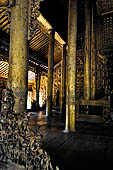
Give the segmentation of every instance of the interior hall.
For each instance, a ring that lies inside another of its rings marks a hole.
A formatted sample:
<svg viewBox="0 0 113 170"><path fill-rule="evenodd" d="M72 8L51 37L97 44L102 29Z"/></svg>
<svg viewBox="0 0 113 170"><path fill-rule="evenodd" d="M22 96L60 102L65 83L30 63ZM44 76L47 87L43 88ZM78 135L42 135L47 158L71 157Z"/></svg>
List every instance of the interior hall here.
<svg viewBox="0 0 113 170"><path fill-rule="evenodd" d="M113 0L0 0L0 170L72 170L85 168L89 169L103 167L111 168L113 157Z"/></svg>

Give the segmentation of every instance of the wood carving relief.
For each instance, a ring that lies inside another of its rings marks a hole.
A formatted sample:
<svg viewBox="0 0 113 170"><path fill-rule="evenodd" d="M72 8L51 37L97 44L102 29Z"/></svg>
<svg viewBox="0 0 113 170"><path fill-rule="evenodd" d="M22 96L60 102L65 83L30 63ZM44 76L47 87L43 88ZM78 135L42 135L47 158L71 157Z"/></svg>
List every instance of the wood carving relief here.
<svg viewBox="0 0 113 170"><path fill-rule="evenodd" d="M29 114L24 112L25 113L14 114L13 110L14 104L14 100L13 93L10 89L6 89L4 92L2 100L2 110L0 113L0 160L4 162L4 163L8 163L9 160L14 163L18 165L22 165L23 166L25 170L35 170L33 169L42 170L52 170L55 168L53 168L51 163L50 158L46 151L44 151L41 147L41 141L42 137L41 132L37 129L31 129L28 124L30 115ZM55 169L57 169L58 170L57 166Z"/></svg>
<svg viewBox="0 0 113 170"><path fill-rule="evenodd" d="M55 68L53 75L53 101L55 105L60 104L60 96L61 82L61 68L60 67L56 69Z"/></svg>
<svg viewBox="0 0 113 170"><path fill-rule="evenodd" d="M83 93L84 81L84 57L82 56L78 56L77 54L77 74L76 89L76 97L78 98L82 98L83 97Z"/></svg>
<svg viewBox="0 0 113 170"><path fill-rule="evenodd" d="M28 40L30 40L36 31L37 29L37 17L39 16L40 12L39 13L40 3L41 1L45 1L43 0L29 0L28 3ZM7 7L8 11L7 13L9 22L11 22L11 8L12 8L16 6L18 2L15 0L7 0Z"/></svg>
<svg viewBox="0 0 113 170"><path fill-rule="evenodd" d="M102 98L105 94L107 94L106 88L107 90L108 86L107 88L108 84L108 81L107 83L108 76L107 61L106 57L101 55L98 55L97 71L97 79L96 92L98 96L99 94Z"/></svg>

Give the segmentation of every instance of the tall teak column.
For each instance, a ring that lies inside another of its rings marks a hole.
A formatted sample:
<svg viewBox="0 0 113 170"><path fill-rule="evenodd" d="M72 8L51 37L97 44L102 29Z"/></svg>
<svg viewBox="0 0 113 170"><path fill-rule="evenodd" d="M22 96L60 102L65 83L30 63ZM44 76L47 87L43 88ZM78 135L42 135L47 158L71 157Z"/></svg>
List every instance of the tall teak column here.
<svg viewBox="0 0 113 170"><path fill-rule="evenodd" d="M90 76L91 78L90 74L91 64L91 42L90 44L91 40L91 19L90 14L91 16L90 11L90 6L89 2L90 4L89 0L85 0L85 16L86 14L85 19L86 17L85 23L86 27L85 25L85 43L84 52L85 56L84 57L84 98L85 100L89 100L90 99L91 91L91 84L90 80L91 82Z"/></svg>
<svg viewBox="0 0 113 170"><path fill-rule="evenodd" d="M54 30L52 29L50 30L49 31L49 45L48 60L48 80L47 95L47 104L46 108L47 106L46 111L46 116L51 116L52 114L52 101L53 87L53 68L54 54Z"/></svg>
<svg viewBox="0 0 113 170"><path fill-rule="evenodd" d="M10 45L9 64L9 72L8 83L8 87L13 90L15 102L14 111L16 113L24 112L26 107L27 99L27 80L28 68L27 70L28 64L28 45L27 41L28 35L28 1L26 0L16 0L15 4L14 5L11 10L11 20L10 39Z"/></svg>
<svg viewBox="0 0 113 170"><path fill-rule="evenodd" d="M75 131L75 105L76 85L76 52L77 34L77 0L69 0L69 4L68 19L68 47L67 64L67 86L66 91L67 89L66 96L66 124L68 124L69 131Z"/></svg>
<svg viewBox="0 0 113 170"><path fill-rule="evenodd" d="M91 99L95 99L96 91L96 62L95 47L95 32L94 17L94 6L92 1L92 12L91 27Z"/></svg>
<svg viewBox="0 0 113 170"><path fill-rule="evenodd" d="M36 106L38 110L39 108L39 96L40 84L40 80L41 76L40 71L39 73L37 69L36 82Z"/></svg>
<svg viewBox="0 0 113 170"><path fill-rule="evenodd" d="M65 115L66 107L66 44L63 44L62 47L62 53L61 68L61 98L60 109L60 113L63 115Z"/></svg>

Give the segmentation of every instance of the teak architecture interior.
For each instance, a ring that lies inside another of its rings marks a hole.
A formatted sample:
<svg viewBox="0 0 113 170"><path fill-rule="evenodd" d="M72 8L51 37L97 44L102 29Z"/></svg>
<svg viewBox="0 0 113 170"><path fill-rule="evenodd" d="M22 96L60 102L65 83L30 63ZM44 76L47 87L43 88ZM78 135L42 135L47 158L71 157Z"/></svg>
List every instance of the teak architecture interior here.
<svg viewBox="0 0 113 170"><path fill-rule="evenodd" d="M49 12L53 9L49 5L54 3L52 1L46 0L40 3L41 0L0 0L0 77L0 98L2 101L2 92L7 88L13 91L15 104L14 105L14 113L17 114L24 112L27 108L27 91L33 91L33 82L28 82L28 71L31 71L35 73L35 90L36 94L35 101L35 109L38 110L40 98L42 99L42 103L46 106L46 117L52 117L52 109L55 105L59 106L61 116L65 116L65 132L72 132L76 131L76 122L80 117L84 117L92 119L100 120L104 122L108 121L112 121L113 113L113 0L66 0L54 1L55 4L61 5L61 9L59 6L59 14L56 14L56 10L52 10L53 16Z"/></svg>
<svg viewBox="0 0 113 170"><path fill-rule="evenodd" d="M39 73L43 72L48 79L48 83L46 91L46 98L45 96L47 111L47 116L51 115L52 106L53 86L54 82L59 81L56 90L56 94L54 91L54 97L59 90L60 94L60 108L61 114L66 114L66 128L70 131L75 131L75 121L77 117L84 115L92 115L99 116L103 119L106 119L112 115L112 101L113 85L112 74L113 76L112 67L112 52L113 40L112 36L113 30L113 20L112 15L113 9L113 4L112 0L106 1L94 1L82 0L78 2L73 0L74 1L64 2L64 8L66 12L68 7L68 38L65 36L67 32L66 27L64 29L65 33L61 33L65 40L65 42L44 17L41 13L37 15L37 19L29 16L31 11L26 14L26 10L21 13L16 8L13 1L0 0L0 57L1 61L0 65L1 91L6 87L6 80L8 79L7 87L13 90L15 101L14 111L18 113L19 112L25 111L26 107L27 85L27 73L28 69L34 71L36 74L36 82ZM38 106L39 90L38 88L36 105ZM53 78L53 73L55 69L57 72ZM60 80L57 79L59 75ZM42 10L43 8L43 2L42 3ZM67 24L66 18L64 19ZM9 73L7 72L9 67ZM48 76L46 75L48 70Z"/></svg>

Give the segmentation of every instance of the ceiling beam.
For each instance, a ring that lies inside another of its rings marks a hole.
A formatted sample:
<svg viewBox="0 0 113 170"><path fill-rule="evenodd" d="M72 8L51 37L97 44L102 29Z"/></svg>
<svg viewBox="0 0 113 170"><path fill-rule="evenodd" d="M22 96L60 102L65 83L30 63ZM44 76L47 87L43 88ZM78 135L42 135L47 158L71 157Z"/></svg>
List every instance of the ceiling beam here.
<svg viewBox="0 0 113 170"><path fill-rule="evenodd" d="M29 50L30 58L38 62L47 66L48 65L47 62L48 64L48 59L42 56L40 56L38 52L35 52L30 49Z"/></svg>

